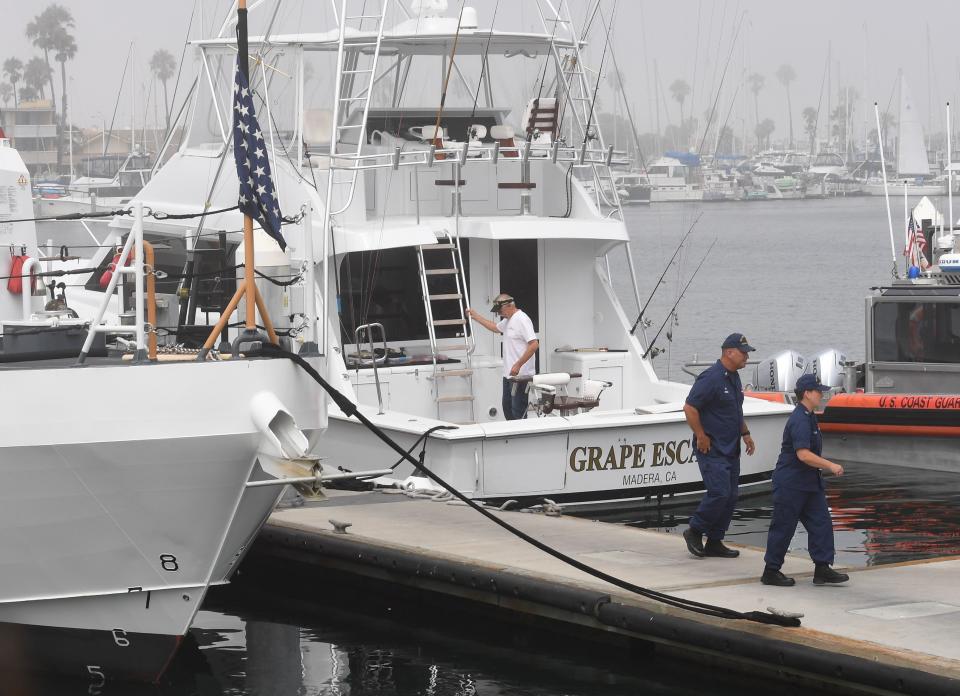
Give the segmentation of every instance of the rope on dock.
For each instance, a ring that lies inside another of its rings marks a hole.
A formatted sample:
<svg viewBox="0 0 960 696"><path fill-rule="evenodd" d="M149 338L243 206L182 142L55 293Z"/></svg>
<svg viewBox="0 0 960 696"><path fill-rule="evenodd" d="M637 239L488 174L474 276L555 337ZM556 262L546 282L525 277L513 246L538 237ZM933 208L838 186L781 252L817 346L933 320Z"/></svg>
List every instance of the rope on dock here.
<svg viewBox="0 0 960 696"><path fill-rule="evenodd" d="M796 627L802 625L798 617L757 611L744 612L675 596L640 586L612 575L578 560L538 540L495 515L463 494L427 468L424 463L414 458L388 435L366 417L350 399L333 387L301 356L282 349L276 345L263 343L259 354L265 357L287 358L299 366L323 388L345 415L355 417L376 436L398 454L423 472L451 495L515 536L559 560L587 574L639 596L677 608L716 618L742 620L788 627Z"/></svg>

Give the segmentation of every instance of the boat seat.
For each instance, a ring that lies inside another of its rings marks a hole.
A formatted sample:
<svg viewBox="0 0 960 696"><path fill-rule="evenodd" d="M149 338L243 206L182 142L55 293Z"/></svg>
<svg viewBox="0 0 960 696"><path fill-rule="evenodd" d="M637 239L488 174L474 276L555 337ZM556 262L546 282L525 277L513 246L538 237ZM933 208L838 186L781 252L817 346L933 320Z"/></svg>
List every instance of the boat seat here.
<svg viewBox="0 0 960 696"><path fill-rule="evenodd" d="M509 150L502 153L502 157L516 158L520 156L516 150L515 133L513 127L506 125L494 125L489 130L490 137L498 143L500 147Z"/></svg>
<svg viewBox="0 0 960 696"><path fill-rule="evenodd" d="M539 97L531 100L528 104L523 121L528 140L533 144L542 146L552 144L556 137L558 125L558 106L556 98L547 98Z"/></svg>

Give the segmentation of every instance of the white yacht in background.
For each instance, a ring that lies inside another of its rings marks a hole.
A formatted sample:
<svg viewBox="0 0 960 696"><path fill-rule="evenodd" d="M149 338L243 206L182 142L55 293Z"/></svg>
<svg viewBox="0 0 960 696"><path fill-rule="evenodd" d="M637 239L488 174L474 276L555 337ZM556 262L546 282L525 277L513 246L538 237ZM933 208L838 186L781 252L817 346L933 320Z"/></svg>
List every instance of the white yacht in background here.
<svg viewBox="0 0 960 696"><path fill-rule="evenodd" d="M690 167L674 157L661 157L650 164L647 169L648 177L651 187L651 202L700 201L704 199L704 190L701 184L697 183L696 178Z"/></svg>
<svg viewBox="0 0 960 696"><path fill-rule="evenodd" d="M320 468L310 451L327 424L325 393L290 360L246 357L238 345L229 359L198 361L196 352L184 351L154 316L175 293L156 293L154 283L164 283L164 269L180 274L186 257L228 255L228 262L214 261L220 282L234 281L242 218L235 208L239 191L228 133L206 138L207 125L230 117L230 99L222 112L202 99L190 110L194 149L185 145L129 205L129 214L116 218L93 256L98 269L86 276L96 309L76 308L70 296L44 301L42 282L67 276L31 277L48 270L33 222L3 222L33 217L30 178L22 159L6 140L0 140L0 242L11 253L0 258L0 274L11 277L0 288L0 378L7 397L0 406L1 553L4 569L0 595L0 670L39 670L90 680L92 693L106 682L128 679L157 681L181 642L209 587L228 581L289 481L320 483ZM308 214L283 228L293 250L287 255L272 253L270 239L256 248L258 271L301 279L278 292L259 279L266 306L288 328L291 303L308 308L316 298L305 230L316 194L285 161L278 146L270 152L283 209ZM290 340L290 348L305 347L304 358L323 371L325 360L314 343ZM236 54L223 58L224 71L213 84L230 94ZM209 334L222 305L190 327L197 336ZM298 325L304 336L316 337L315 312L307 308ZM213 206L229 210L204 218L196 216ZM164 219L163 212L191 215L186 219ZM180 245L178 263L167 263ZM215 164L226 160L223 177Z"/></svg>
<svg viewBox="0 0 960 696"><path fill-rule="evenodd" d="M525 8L542 11L542 31L487 29L470 7L461 21L436 11L409 19L369 7L364 19L344 19L337 32L251 37L251 49L273 52L283 73L301 75L305 64L341 66L334 74L315 69L303 88L303 132L292 121L286 163L299 169L301 179L327 194L313 224L332 233L326 244L326 295L339 298L324 305L331 344L328 379L391 437L415 453L422 448L425 465L470 497L492 503L542 504L545 498L564 506L634 505L704 490L681 406L690 386L658 379L650 355L656 349L631 332L632 317L640 303L635 278L630 309L624 308L614 289L614 267L633 275L635 267L602 133L589 120L590 77L582 69L581 44L567 12L558 17L547 3L524 2ZM503 365L500 336L472 326L466 308L486 311L499 292L508 291L532 319L540 342L535 379L511 383L510 389L530 389L530 410L525 420L502 420ZM430 482L371 438L359 423L333 408L323 446L325 471L394 468L380 483L430 487ZM758 451L743 461L741 485L769 481L788 408L747 399L745 411ZM479 103L473 103L477 84L447 95L424 87L442 62L456 81L461 74L482 76ZM510 98L521 63L540 71L548 61L544 89ZM235 52L232 39L197 42L205 64L231 59ZM153 206L150 190L171 183L160 172L142 195ZM383 89L370 89L379 75L400 76ZM176 157L163 171L176 171Z"/></svg>

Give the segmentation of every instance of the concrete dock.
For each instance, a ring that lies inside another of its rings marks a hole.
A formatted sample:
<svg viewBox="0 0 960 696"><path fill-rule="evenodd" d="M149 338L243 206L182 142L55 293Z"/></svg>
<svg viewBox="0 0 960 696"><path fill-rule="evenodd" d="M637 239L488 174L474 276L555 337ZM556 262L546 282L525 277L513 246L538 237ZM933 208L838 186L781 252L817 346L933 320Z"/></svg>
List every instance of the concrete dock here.
<svg viewBox="0 0 960 696"><path fill-rule="evenodd" d="M496 512L529 535L607 573L648 588L742 611L776 609L804 614L800 629L709 617L657 603L597 580L539 551L467 507L383 493L332 492L328 500L275 512L251 552L250 563L274 558L355 575L371 581L449 596L563 624L586 639L612 636L649 643L654 649L744 672L840 693L960 695L960 559L946 559L851 570L851 582L843 586L812 586L812 564L806 556L790 556L782 571L798 579L795 588L773 588L760 584L763 550L742 545L739 559L696 559L689 555L680 536L571 517L518 512ZM346 533L335 533L330 519L351 524Z"/></svg>

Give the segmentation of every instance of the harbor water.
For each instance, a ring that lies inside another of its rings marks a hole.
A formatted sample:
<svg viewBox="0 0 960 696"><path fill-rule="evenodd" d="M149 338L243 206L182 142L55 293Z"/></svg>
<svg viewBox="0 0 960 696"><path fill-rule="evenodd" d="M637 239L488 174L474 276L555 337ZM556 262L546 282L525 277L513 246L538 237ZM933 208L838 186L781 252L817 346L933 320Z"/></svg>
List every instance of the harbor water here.
<svg viewBox="0 0 960 696"><path fill-rule="evenodd" d="M515 627L496 626L476 615L456 615L424 602L409 604L366 594L335 578L271 577L267 568L242 572L233 585L212 592L165 684L155 688L107 684L94 690L87 684L26 685L22 693L309 695L483 696L736 694L740 696L770 692L769 683L745 683L719 669L673 662L660 656L607 657L602 652ZM656 345L665 350L655 361L660 376L690 381L680 367L694 356L714 360L723 337L736 330L745 333L762 357L790 347L808 355L825 348L839 348L852 358L863 358L863 298L869 288L890 278L891 254L882 199L861 199L708 204L692 206L662 204L626 211L643 299L648 296L681 237L697 215L701 217L679 264L669 270L645 313L653 321L646 334L652 338L710 243L719 241L678 307L678 324L669 323ZM829 481L828 494L834 517L839 565L862 566L960 554L960 499L956 476L914 469L849 467L844 478ZM742 498L728 540L763 546L770 513L768 494ZM694 502L662 510L622 512L603 520L677 533L685 527ZM610 259L623 297L630 298L629 277L623 259ZM804 553L806 540L802 532L794 539L792 551ZM778 694L794 691L777 685Z"/></svg>

